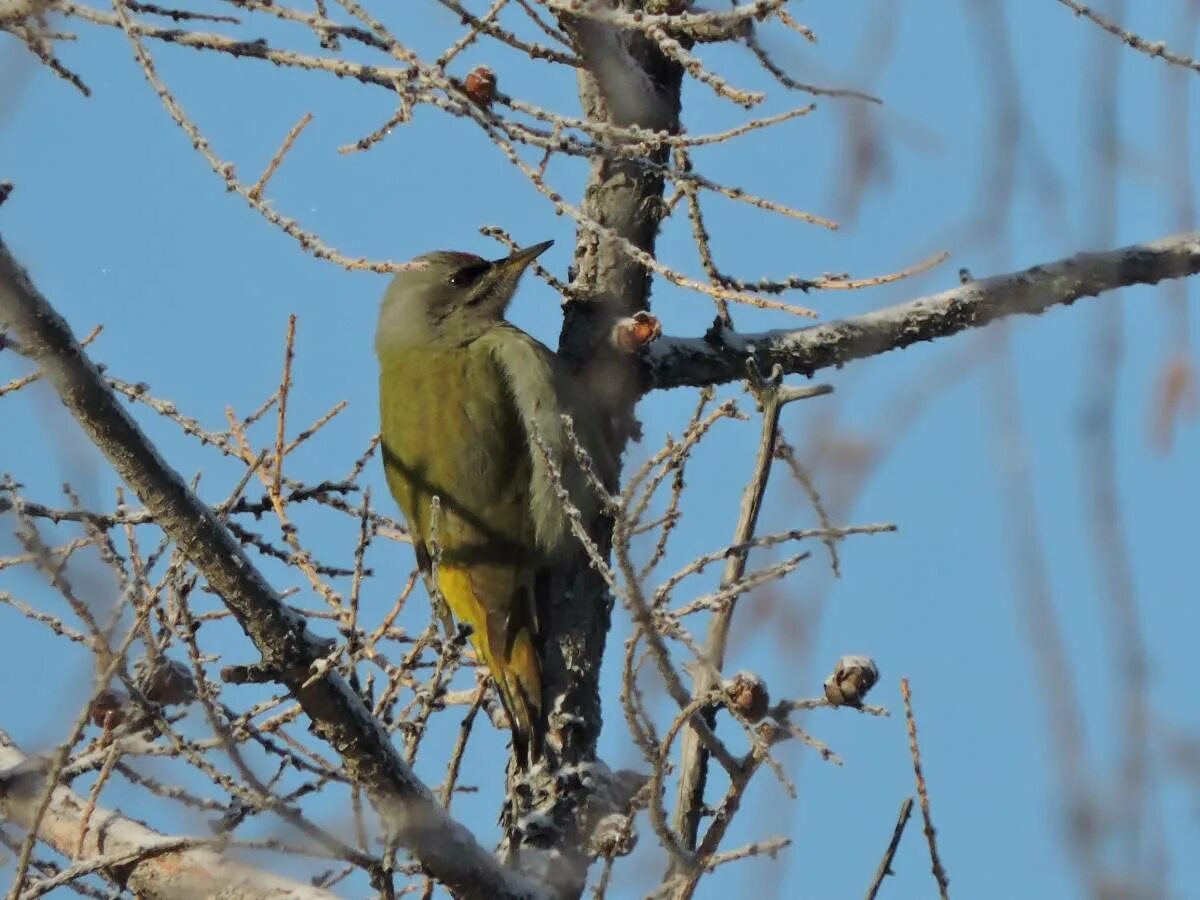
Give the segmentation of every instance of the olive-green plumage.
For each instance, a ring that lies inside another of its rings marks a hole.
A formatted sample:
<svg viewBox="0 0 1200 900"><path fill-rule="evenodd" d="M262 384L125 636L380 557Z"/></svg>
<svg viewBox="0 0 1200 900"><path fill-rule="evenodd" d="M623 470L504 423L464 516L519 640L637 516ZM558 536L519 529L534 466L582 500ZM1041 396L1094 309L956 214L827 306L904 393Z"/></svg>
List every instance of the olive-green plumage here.
<svg viewBox="0 0 1200 900"><path fill-rule="evenodd" d="M436 585L457 619L471 626L473 646L493 677L512 724L517 760L523 765L540 757L544 727L538 653L537 574L555 555L570 551L569 529L547 455L575 503L586 511L596 503L570 448L560 415L570 413L583 442L607 478L606 458L590 408L579 402L576 383L552 351L502 318L522 272L549 244L542 244L493 262L463 253L437 252L417 259L415 267L397 275L384 298L376 340L380 369L381 428L386 479L409 525L421 569L430 576L435 548L440 551ZM539 451L531 435L538 434L546 454ZM439 498L435 532L433 497Z"/></svg>

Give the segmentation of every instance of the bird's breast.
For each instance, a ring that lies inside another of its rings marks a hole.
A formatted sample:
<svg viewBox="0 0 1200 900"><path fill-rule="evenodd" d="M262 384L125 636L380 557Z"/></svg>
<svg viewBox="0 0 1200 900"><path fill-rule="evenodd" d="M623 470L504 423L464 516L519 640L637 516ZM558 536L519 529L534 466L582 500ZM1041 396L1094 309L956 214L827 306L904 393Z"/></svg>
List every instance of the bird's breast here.
<svg viewBox="0 0 1200 900"><path fill-rule="evenodd" d="M410 520L426 518L421 508L436 493L445 504L471 518L495 519L495 507L516 500L529 483L521 484L522 459L528 458L524 436L510 398L490 356L463 348L416 348L396 350L381 357L380 386L382 434L388 483Z"/></svg>

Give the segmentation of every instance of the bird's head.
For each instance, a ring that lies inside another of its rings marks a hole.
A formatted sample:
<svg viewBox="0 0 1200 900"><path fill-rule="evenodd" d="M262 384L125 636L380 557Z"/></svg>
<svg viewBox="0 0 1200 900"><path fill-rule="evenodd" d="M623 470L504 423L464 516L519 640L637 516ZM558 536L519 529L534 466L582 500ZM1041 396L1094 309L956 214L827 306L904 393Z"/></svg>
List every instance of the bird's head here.
<svg viewBox="0 0 1200 900"><path fill-rule="evenodd" d="M552 245L551 240L515 251L507 257L489 260L467 253L452 251L436 251L417 258L412 267L396 274L384 297L376 340L377 348L414 343L438 343L457 344L473 340L501 320L514 294L521 275L532 261Z"/></svg>

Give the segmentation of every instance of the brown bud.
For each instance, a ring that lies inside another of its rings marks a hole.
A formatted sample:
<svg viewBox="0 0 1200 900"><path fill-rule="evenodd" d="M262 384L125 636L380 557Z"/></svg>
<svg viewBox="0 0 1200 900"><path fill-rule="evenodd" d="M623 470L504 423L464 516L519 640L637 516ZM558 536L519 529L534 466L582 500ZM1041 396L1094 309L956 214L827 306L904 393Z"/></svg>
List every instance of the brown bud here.
<svg viewBox="0 0 1200 900"><path fill-rule="evenodd" d="M186 705L196 700L197 691L191 671L179 661L160 658L152 664L145 660L139 660L135 668L137 674L139 686L151 702L167 705Z"/></svg>
<svg viewBox="0 0 1200 900"><path fill-rule="evenodd" d="M842 657L837 661L834 671L824 682L825 696L831 705L860 707L866 695L877 682L879 678L879 671L874 661L869 656L851 655Z"/></svg>
<svg viewBox="0 0 1200 900"><path fill-rule="evenodd" d="M661 324L657 318L645 311L637 311L633 316L620 318L614 326L611 337L613 345L622 351L631 352L647 345L658 339L662 333Z"/></svg>
<svg viewBox="0 0 1200 900"><path fill-rule="evenodd" d="M764 681L758 676L742 670L724 685L726 701L730 709L750 722L758 722L766 715L770 702L769 693Z"/></svg>
<svg viewBox="0 0 1200 900"><path fill-rule="evenodd" d="M464 84L467 95L478 105L483 108L489 108L496 94L497 79L494 73L487 66L479 65L466 76Z"/></svg>
<svg viewBox="0 0 1200 900"><path fill-rule="evenodd" d="M91 720L98 726L102 728L114 728L122 724L125 720L125 709L128 699L123 694L110 690L105 690L99 694L93 702L90 711Z"/></svg>

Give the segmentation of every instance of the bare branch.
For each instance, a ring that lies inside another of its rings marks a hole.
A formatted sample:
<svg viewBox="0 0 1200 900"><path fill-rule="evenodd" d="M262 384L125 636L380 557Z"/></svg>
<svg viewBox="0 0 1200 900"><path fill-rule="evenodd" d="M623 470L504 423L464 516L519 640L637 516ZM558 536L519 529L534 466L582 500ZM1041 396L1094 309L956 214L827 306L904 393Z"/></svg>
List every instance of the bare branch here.
<svg viewBox="0 0 1200 900"><path fill-rule="evenodd" d="M211 846L219 842L210 839L169 837L102 807L91 808L89 801L61 785L53 790L50 803L38 824L37 837L77 863L50 880L33 883L23 896L36 896L94 871L150 900L173 900L181 896L217 896L236 898L287 898L291 900L331 900L335 894L227 859ZM20 750L4 732L0 730L0 815L25 829L34 826L44 770ZM85 817L90 814L90 826L85 828Z"/></svg>
<svg viewBox="0 0 1200 900"><path fill-rule="evenodd" d="M1133 49L1152 57L1160 58L1171 64L1188 68L1200 73L1200 61L1188 56L1168 50L1165 43L1161 41L1150 41L1124 28L1117 23L1104 17L1087 6L1074 0L1059 0L1059 2L1074 12L1076 16L1086 18Z"/></svg>
<svg viewBox="0 0 1200 900"><path fill-rule="evenodd" d="M777 375L764 384L756 369L751 368L751 389L755 391L762 407L763 423L754 469L744 491L732 545L742 548L728 555L719 590L726 590L742 581L745 575L749 549L746 545L753 540L775 453L780 414L786 402ZM696 732L689 730L683 735L675 825L686 848L695 850L707 777L708 754L701 745ZM693 696L698 700L709 695L718 687L725 656L728 636L736 601L734 596L710 617L704 652L706 656L696 668L693 680ZM709 727L715 726L715 709L710 705L705 712Z"/></svg>
<svg viewBox="0 0 1200 900"><path fill-rule="evenodd" d="M924 830L930 853L932 871L938 886L941 900L949 900L948 886L949 878L941 861L936 839L936 831L933 824L926 782L921 761L916 724L911 701L911 694L908 679L903 677L900 681L900 687L905 709L911 754L918 795L924 823Z"/></svg>
<svg viewBox="0 0 1200 900"><path fill-rule="evenodd" d="M723 383L744 377L746 357L753 356L760 367L781 366L785 372L810 375L821 369L948 336L1013 315L1041 314L1051 308L1131 285L1150 284L1200 273L1200 232L1189 232L1105 252L1084 253L1010 274L995 276L859 316L802 328L743 335L717 326L702 338L663 337L644 354L642 375L644 390Z"/></svg>
<svg viewBox="0 0 1200 900"><path fill-rule="evenodd" d="M890 841L866 894L866 900L875 900L885 877L892 874L891 864L893 860L912 810L913 802L912 797L906 797L901 805L899 814Z"/></svg>

